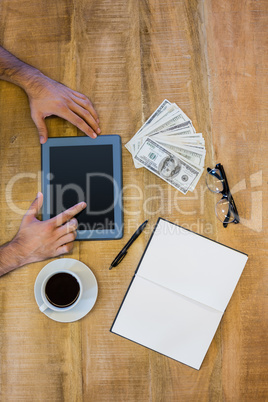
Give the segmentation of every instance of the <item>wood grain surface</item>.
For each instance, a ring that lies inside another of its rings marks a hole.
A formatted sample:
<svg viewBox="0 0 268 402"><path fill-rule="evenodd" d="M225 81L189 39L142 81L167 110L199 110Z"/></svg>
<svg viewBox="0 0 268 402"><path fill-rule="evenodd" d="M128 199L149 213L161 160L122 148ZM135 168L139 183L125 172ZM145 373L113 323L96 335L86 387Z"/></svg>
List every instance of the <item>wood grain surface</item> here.
<svg viewBox="0 0 268 402"><path fill-rule="evenodd" d="M45 262L28 265L0 278L0 400L5 401L125 401L130 402L213 401L264 401L268 399L267 380L267 68L267 21L268 3L263 0L225 0L138 0L36 0L0 0L0 44L17 56L49 76L87 95L93 102L99 114L102 134L120 134L124 145L165 98L178 104L192 120L197 132L203 132L207 148L206 165L212 167L218 162L223 163L242 221L225 229L215 216L214 209L218 197L206 190L204 172L194 192L184 196L145 169L135 169L130 155L123 145L124 220L126 233L120 241L77 242L70 257L81 260L93 270L99 285L98 299L92 311L80 321L66 324L54 322L39 312L34 297L34 283ZM198 371L110 333L109 330L157 219L160 216L248 254L249 260L201 367ZM41 188L40 177L40 148L37 131L31 119L27 96L21 89L9 83L0 82L0 244L10 241L17 231L23 214ZM146 219L150 219L147 228L131 248L128 255L118 267L109 272L109 264L135 230ZM73 136L84 135L69 123L59 118L48 118L49 136Z"/></svg>

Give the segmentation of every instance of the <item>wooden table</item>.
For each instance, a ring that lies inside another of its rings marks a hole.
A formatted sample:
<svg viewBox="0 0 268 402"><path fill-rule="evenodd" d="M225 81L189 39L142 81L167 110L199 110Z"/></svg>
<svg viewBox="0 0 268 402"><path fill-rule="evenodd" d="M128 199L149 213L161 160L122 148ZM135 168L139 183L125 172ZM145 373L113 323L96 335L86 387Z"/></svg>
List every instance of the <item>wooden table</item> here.
<svg viewBox="0 0 268 402"><path fill-rule="evenodd" d="M267 121L267 19L267 5L265 1L161 0L57 0L36 1L0 0L0 40L2 45L21 59L35 66L49 76L87 95L98 110L103 134L119 133L124 145L165 98L177 103L192 120L195 128L204 135L207 149L206 166L213 167L218 161L224 165L242 222L224 229L213 213L217 197L206 190L204 173L193 194L184 196L144 169L135 169L130 155L123 145L124 219L126 231L122 240L97 242L76 242L71 258L79 259L93 270L99 285L99 295L94 309L78 322L66 324L54 322L39 312L33 290L36 278L45 263L36 263L17 270L0 279L1 383L0 399L4 401L233 401L267 401L267 313L265 301L267 190L265 174L267 151L265 128ZM249 260L201 367L198 371L110 333L110 328L155 223L160 216L248 254ZM40 147L36 129L31 119L27 97L19 87L0 81L0 138L1 152L0 239L2 244L12 238L18 229L22 216L40 188ZM108 271L109 264L137 227L146 218L150 219L148 228L133 245L125 259L116 270ZM58 118L47 120L50 136L74 136L83 134L69 123ZM20 178L12 188L13 177Z"/></svg>

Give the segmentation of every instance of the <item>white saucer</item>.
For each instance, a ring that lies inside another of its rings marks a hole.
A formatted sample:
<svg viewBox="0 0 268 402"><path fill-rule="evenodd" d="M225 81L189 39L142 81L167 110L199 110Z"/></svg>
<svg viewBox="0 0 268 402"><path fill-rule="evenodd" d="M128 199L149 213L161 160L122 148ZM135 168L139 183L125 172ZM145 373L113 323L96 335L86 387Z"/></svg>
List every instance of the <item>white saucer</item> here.
<svg viewBox="0 0 268 402"><path fill-rule="evenodd" d="M70 310L57 312L48 308L44 312L45 315L55 321L62 322L73 322L78 320L85 316L93 307L96 301L98 292L98 287L96 279L91 270L84 264L78 260L67 258L61 258L63 259L56 260L49 263L40 271L36 279L34 288L35 298L39 307L44 303L41 294L41 286L43 281L46 277L48 275L56 270L65 269L72 271L78 275L83 285L83 293L79 303Z"/></svg>

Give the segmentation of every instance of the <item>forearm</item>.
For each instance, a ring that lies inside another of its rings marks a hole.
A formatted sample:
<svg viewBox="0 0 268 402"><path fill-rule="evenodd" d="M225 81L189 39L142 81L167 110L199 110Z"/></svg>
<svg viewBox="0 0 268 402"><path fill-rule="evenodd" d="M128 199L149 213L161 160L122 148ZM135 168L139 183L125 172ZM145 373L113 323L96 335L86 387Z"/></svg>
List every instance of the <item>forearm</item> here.
<svg viewBox="0 0 268 402"><path fill-rule="evenodd" d="M99 125L99 118L90 100L84 95L71 89L60 83L48 77L35 68L25 63L17 58L0 46L0 79L10 82L19 86L25 91L28 96L31 110L31 116L38 130L41 145L45 143L48 137L48 131L45 122L45 118L52 115L55 115L67 120L89 136L95 139L101 132Z"/></svg>
<svg viewBox="0 0 268 402"><path fill-rule="evenodd" d="M19 250L14 240L12 240L12 241L0 247L0 276L1 276L11 271L24 265L25 264L24 259Z"/></svg>
<svg viewBox="0 0 268 402"><path fill-rule="evenodd" d="M39 70L25 63L17 58L6 50L0 46L0 79L13 83L21 87L27 92L30 87L34 86L35 81L39 79L44 76Z"/></svg>

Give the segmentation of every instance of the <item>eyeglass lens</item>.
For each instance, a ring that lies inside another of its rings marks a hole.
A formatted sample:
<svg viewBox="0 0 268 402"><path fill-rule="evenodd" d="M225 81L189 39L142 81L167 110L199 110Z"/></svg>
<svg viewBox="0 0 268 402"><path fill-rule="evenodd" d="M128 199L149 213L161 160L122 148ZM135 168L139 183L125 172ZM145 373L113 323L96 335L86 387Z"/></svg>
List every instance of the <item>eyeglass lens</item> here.
<svg viewBox="0 0 268 402"><path fill-rule="evenodd" d="M223 182L223 181L220 170L218 169L213 169L212 171L207 173L206 178L206 182L208 189L214 193L218 193L222 192L224 187ZM213 171L213 175L212 173Z"/></svg>
<svg viewBox="0 0 268 402"><path fill-rule="evenodd" d="M216 205L215 207L215 211L218 218L221 222L232 222L235 220L235 216L233 212L233 208L232 208L230 203L229 202L226 198L222 198Z"/></svg>
<svg viewBox="0 0 268 402"><path fill-rule="evenodd" d="M215 213L219 220L223 223L230 223L234 221L235 217L232 206L225 196L215 205ZM221 171L216 168L209 171L206 176L206 183L209 190L214 193L222 193L224 189L224 181L222 177Z"/></svg>

